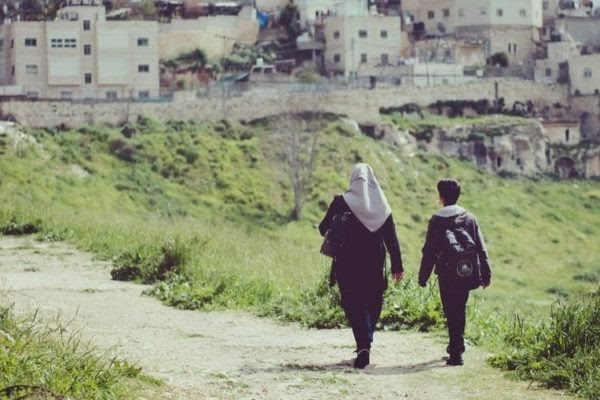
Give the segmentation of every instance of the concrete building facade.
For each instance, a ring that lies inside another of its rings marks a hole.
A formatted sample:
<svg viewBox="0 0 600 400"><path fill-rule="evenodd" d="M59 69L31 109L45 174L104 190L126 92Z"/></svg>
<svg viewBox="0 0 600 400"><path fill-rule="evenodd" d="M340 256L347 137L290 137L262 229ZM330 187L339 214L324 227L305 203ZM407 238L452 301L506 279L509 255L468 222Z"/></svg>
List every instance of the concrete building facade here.
<svg viewBox="0 0 600 400"><path fill-rule="evenodd" d="M578 55L570 57L569 62L569 73L571 93L573 95L600 95L600 71L597 66L600 65L600 54L592 54L590 55Z"/></svg>
<svg viewBox="0 0 600 400"><path fill-rule="evenodd" d="M256 16L256 10L251 7L243 7L239 14L235 16L229 15L221 15L191 19L173 19L170 23L158 23L159 37L159 54L161 59L166 59L174 57L184 52L202 48L210 59L219 59L231 53L235 43L252 45L257 41L259 33L259 22Z"/></svg>
<svg viewBox="0 0 600 400"><path fill-rule="evenodd" d="M536 60L536 65L535 69L534 80L539 83L552 84L557 83L568 76L565 64L571 57L580 55L581 51L581 46L578 42L565 41L561 42L551 42L547 43L547 58Z"/></svg>
<svg viewBox="0 0 600 400"><path fill-rule="evenodd" d="M544 136L546 136L551 143L570 145L576 145L581 141L580 126L580 121L556 120L558 121L541 121L544 129Z"/></svg>
<svg viewBox="0 0 600 400"><path fill-rule="evenodd" d="M508 57L509 63L515 65L531 62L536 45L540 40L540 31L543 25L543 14L542 3L538 0L406 0L403 4L403 12L405 21L411 21L413 33L421 30L423 35L427 36L444 35L453 35L459 38L465 38L486 41L486 56L496 53L505 53Z"/></svg>
<svg viewBox="0 0 600 400"><path fill-rule="evenodd" d="M159 97L158 43L158 22L136 21L105 21L105 8L97 3L89 5L74 4L60 9L54 21L31 22L19 21L3 24L0 28L0 85L5 86L19 87L23 95L34 98L85 99L151 98Z"/></svg>
<svg viewBox="0 0 600 400"><path fill-rule="evenodd" d="M354 75L358 76L379 75L382 68L396 66L401 59L402 43L401 18L377 15L373 16L362 16L328 17L324 21L325 50L324 55L326 72L334 74L342 74L346 76Z"/></svg>

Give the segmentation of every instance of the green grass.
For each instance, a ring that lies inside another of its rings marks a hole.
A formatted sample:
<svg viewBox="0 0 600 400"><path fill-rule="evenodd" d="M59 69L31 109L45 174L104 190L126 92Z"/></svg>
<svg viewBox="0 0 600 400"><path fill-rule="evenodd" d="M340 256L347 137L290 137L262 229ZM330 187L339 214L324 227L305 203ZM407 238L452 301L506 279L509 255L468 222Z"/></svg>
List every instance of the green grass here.
<svg viewBox="0 0 600 400"><path fill-rule="evenodd" d="M173 122L160 124L145 118L124 128L92 126L73 131L27 130L41 146L30 146L15 154L7 144L0 159L0 232L16 232L32 224L39 240L67 240L114 262L113 277L156 284L148 293L175 307L211 309L237 308L317 327L336 327L345 323L336 292L325 285L330 262L318 253L321 239L316 228L334 194L344 191L354 162L371 163L393 208L408 277L401 287L388 290L381 326L388 329L411 328L426 330L444 325L434 281L426 291L417 287L414 279L429 216L438 209L436 180L449 176L459 179L464 189L460 203L476 214L488 242L493 270L492 287L475 292L468 333L472 341L483 344L497 340L511 328L507 322L515 312L534 322L549 318L551 305L560 298L576 301L597 288L596 278L600 272L600 253L596 249L600 226L600 183L592 181L558 181L551 179L500 178L484 172L465 162L427 154L405 155L400 149L376 142L333 121L324 127L314 175L314 187L308 196L301 221L290 221L293 193L273 145L273 132L262 126L239 126L228 123Z"/></svg>
<svg viewBox="0 0 600 400"><path fill-rule="evenodd" d="M549 322L541 323L526 322L517 319L513 328L504 338L505 347L490 360L493 365L512 371L515 375L524 379L539 381L549 388L566 389L587 398L596 399L600 393L600 325L600 291L590 299L572 304L559 304L554 308Z"/></svg>
<svg viewBox="0 0 600 400"><path fill-rule="evenodd" d="M59 398L96 399L136 398L140 392L157 391L162 383L141 373L141 368L116 359L106 359L97 355L94 348L83 342L78 334L68 333L68 327L58 322L49 325L39 322L36 315L27 317L15 317L10 308L0 306L0 373L0 398Z"/></svg>

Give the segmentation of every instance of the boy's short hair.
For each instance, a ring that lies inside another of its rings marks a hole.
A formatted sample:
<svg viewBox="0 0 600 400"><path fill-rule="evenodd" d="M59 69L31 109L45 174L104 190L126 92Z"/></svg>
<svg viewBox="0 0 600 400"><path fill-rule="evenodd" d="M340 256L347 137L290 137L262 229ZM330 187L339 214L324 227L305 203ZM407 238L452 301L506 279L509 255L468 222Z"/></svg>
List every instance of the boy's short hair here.
<svg viewBox="0 0 600 400"><path fill-rule="evenodd" d="M440 195L443 199L445 205L455 205L460 195L461 190L460 185L458 181L454 179L443 179L438 182L437 188Z"/></svg>

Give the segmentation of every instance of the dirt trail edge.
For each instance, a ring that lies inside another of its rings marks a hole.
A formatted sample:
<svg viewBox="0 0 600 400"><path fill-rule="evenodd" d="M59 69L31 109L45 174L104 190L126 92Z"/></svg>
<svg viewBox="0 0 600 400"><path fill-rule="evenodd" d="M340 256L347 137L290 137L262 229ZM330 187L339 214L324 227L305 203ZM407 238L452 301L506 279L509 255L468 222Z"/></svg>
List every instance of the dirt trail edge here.
<svg viewBox="0 0 600 400"><path fill-rule="evenodd" d="M78 330L100 348L140 365L146 373L164 379L169 385L165 398L270 399L386 399L399 398L422 399L544 399L565 398L561 393L536 389L526 383L510 381L485 363L486 355L476 348L468 348L464 367L456 368L445 367L443 359L445 345L441 341L419 333L377 332L372 357L373 364L364 371L356 372L349 366L353 348L351 330L308 330L295 325L280 325L273 321L237 312L212 312L184 311L164 306L154 299L140 295L144 286L129 283L110 281L109 264L93 260L93 256L62 243L40 243L31 239L0 236L0 285L18 311L38 309L46 316L59 314L66 320L74 318L71 330Z"/></svg>

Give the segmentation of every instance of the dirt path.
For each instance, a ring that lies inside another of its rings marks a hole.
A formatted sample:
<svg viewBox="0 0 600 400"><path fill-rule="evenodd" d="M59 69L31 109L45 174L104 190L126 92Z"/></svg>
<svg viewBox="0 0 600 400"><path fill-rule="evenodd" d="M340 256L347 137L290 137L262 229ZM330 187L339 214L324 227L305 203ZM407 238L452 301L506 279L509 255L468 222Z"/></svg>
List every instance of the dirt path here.
<svg viewBox="0 0 600 400"><path fill-rule="evenodd" d="M550 399L563 397L559 392L536 390L525 383L506 380L501 373L485 365L485 353L470 347L465 356L466 366L459 368L445 367L442 358L445 346L440 340L416 333L378 332L372 355L373 365L359 373L347 365L352 357L353 341L350 330L307 330L295 325L280 325L270 320L260 319L244 313L228 312L208 313L178 310L164 306L154 299L139 295L144 287L135 284L111 281L108 264L92 260L92 256L61 243L39 243L29 239L0 237L0 284L18 310L40 309L44 315L54 315L59 311L66 320L75 316L73 326L101 348L141 365L147 373L165 380L170 386L166 398L278 399L376 399L399 398L422 399Z"/></svg>

